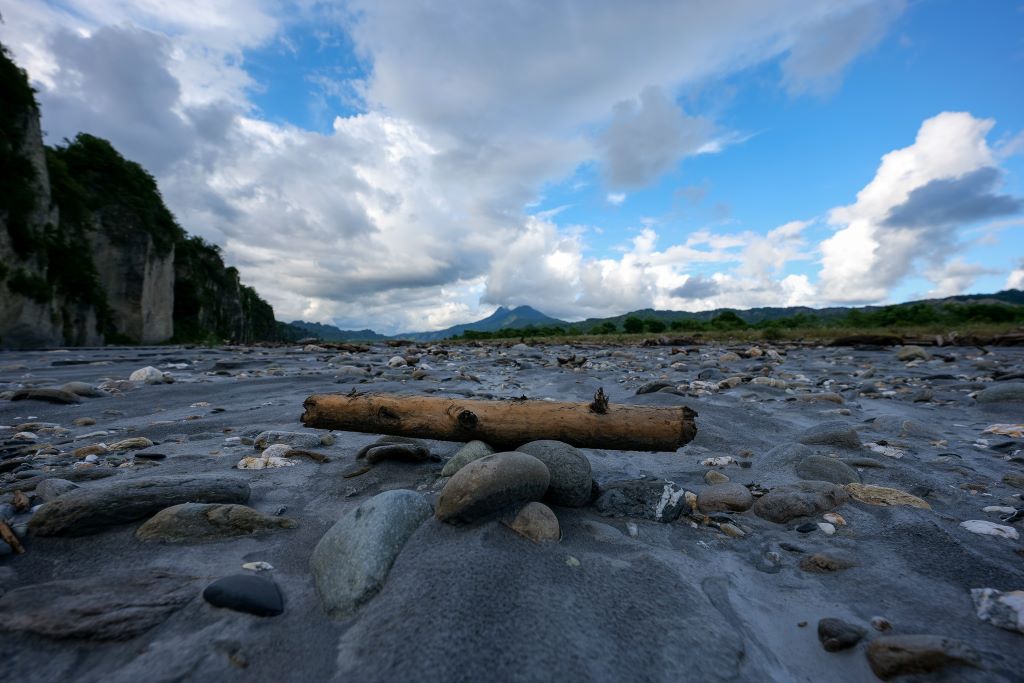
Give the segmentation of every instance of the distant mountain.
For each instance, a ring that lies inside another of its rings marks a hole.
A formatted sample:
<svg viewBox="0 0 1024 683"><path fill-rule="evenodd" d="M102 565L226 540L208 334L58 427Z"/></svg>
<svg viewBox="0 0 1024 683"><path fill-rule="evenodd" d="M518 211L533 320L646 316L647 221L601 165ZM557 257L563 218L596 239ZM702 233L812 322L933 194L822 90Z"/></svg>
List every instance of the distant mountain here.
<svg viewBox="0 0 1024 683"><path fill-rule="evenodd" d="M475 331L494 331L502 329L516 329L525 327L529 325L540 326L567 326L566 322L546 315L529 306L524 305L511 309L501 306L491 316L475 322L454 326L441 330L429 332L405 333L395 336L401 338L422 341L432 341L444 339L459 335L468 330Z"/></svg>
<svg viewBox="0 0 1024 683"><path fill-rule="evenodd" d="M590 318L579 322L571 323L548 316L525 304L515 308L499 307L491 316L475 322L457 325L438 331L404 333L391 336L382 335L368 329L355 331L340 329L332 325L294 321L289 327L302 331L306 336L314 336L324 341L374 341L390 339L403 339L419 341L435 341L458 336L467 331L491 332L504 329L518 329L530 326L561 326L569 330L587 331L609 321L620 329L626 317L636 317L644 320L655 319L668 323L677 320L709 321L725 312L733 312L751 324L803 314L825 320L845 317L852 310L867 312L885 308L881 306L810 308L804 306L784 307L763 307L748 309L722 308L697 312L644 309L606 318ZM1024 290L1006 290L997 293L963 295L902 303L895 306L995 303L1024 305Z"/></svg>
<svg viewBox="0 0 1024 683"><path fill-rule="evenodd" d="M616 316L605 318L590 318L572 325L584 330L588 330L605 322L611 322L620 327L627 317L634 317L642 319L656 319L668 323L675 320L695 320L706 322L725 312L733 312L751 324L803 314L825 320L845 317L852 310L867 312L878 310L886 306L871 305L852 307L848 306L830 307L817 309L803 306L781 307L762 307L747 309L721 308L697 312L645 309L640 309ZM907 306L923 304L935 306L950 304L958 304L998 303L1016 305L1024 305L1024 290L1006 290L991 294L980 294L960 295L937 299L930 299L906 302L894 306Z"/></svg>
<svg viewBox="0 0 1024 683"><path fill-rule="evenodd" d="M359 330L342 330L335 326L318 323L313 323L296 320L290 323L291 327L303 331L304 336L315 337L323 341L333 342L350 341L371 341L388 339L388 337L369 329Z"/></svg>

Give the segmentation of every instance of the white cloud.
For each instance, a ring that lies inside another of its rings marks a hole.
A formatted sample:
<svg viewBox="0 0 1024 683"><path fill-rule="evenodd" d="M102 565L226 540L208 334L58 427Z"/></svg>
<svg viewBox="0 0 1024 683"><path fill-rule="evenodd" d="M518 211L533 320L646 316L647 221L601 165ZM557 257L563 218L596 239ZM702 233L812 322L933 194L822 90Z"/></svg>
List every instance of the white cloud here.
<svg viewBox="0 0 1024 683"><path fill-rule="evenodd" d="M1020 200L993 193L1000 176L986 138L995 122L962 112L944 112L923 122L913 145L885 154L873 180L858 193L856 203L831 210L828 221L838 230L821 244L822 266L819 276L819 291L825 301L852 303L884 301L892 288L923 265L940 291L971 281L962 266L957 277L951 277L946 265L958 239L958 230L974 221L1018 211Z"/></svg>
<svg viewBox="0 0 1024 683"><path fill-rule="evenodd" d="M1024 261L1022 261L1020 265L1010 272L1003 286L1004 289L1019 289L1024 290Z"/></svg>
<svg viewBox="0 0 1024 683"><path fill-rule="evenodd" d="M731 265L736 271L710 274L719 291L696 305L785 302L806 296L807 278L785 273L785 264L805 257L799 228L787 228L770 238L748 231L739 236L703 233L658 251L654 229L646 227L619 258L589 258L583 230L556 227L553 215L526 215L546 183L569 179L582 164L598 163L613 190L650 183L688 155L714 152L741 138L698 115L688 116L675 102L682 88L720 79L743 68L789 54L785 84L833 79L868 41L860 38L811 74L804 67L816 26L861 26L869 0L747 0L726 4L658 3L489 3L448 5L375 0L334 7L302 0L294 5L238 0L217 3L114 0L69 0L61 5L22 0L4 6L0 35L37 82L51 141L84 129L111 139L114 145L155 172L167 201L187 229L223 244L227 259L275 306L280 318L334 319L388 331L439 326L502 304L530 303L556 315L614 314L635 306L680 306L670 292L685 285L697 264ZM260 119L250 97L259 84L246 71L246 52L276 44L288 49L283 31L303 23L327 30L345 29L371 71L366 80L333 85L361 100L363 114L337 120L326 135Z"/></svg>
<svg viewBox="0 0 1024 683"><path fill-rule="evenodd" d="M611 204L615 206L622 205L625 201L627 197L626 193L617 192L619 193L608 193L606 196L606 200Z"/></svg>

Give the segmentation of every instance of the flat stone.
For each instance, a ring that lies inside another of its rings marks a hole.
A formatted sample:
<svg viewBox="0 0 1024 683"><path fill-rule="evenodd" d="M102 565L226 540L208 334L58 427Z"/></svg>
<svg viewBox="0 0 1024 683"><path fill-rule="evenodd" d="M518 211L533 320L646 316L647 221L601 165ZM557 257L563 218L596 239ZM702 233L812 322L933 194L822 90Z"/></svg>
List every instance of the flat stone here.
<svg viewBox="0 0 1024 683"><path fill-rule="evenodd" d="M899 675L929 673L953 664L958 664L981 667L981 658L975 650L961 641L936 635L889 635L876 637L867 645L867 655L872 671L884 681Z"/></svg>
<svg viewBox="0 0 1024 683"><path fill-rule="evenodd" d="M369 464L375 464L387 460L402 462L419 463L430 460L431 454L429 449L425 445L394 443L376 445L368 448L362 456Z"/></svg>
<svg viewBox="0 0 1024 683"><path fill-rule="evenodd" d="M861 442L857 433L850 424L839 420L825 422L810 428L801 433L798 439L799 443L810 445L825 445L852 448L860 448Z"/></svg>
<svg viewBox="0 0 1024 683"><path fill-rule="evenodd" d="M825 618L818 621L817 631L818 637L825 650L831 652L839 651L853 647L867 634L866 629L860 627L835 618Z"/></svg>
<svg viewBox="0 0 1024 683"><path fill-rule="evenodd" d="M265 617L281 615L284 610L283 599L277 585L270 579L255 574L239 574L224 577L213 582L203 591L203 598L213 606Z"/></svg>
<svg viewBox="0 0 1024 683"><path fill-rule="evenodd" d="M860 502L878 506L904 505L926 509L931 509L930 504L923 500L906 492L893 488L855 483L849 483L843 487L854 499Z"/></svg>
<svg viewBox="0 0 1024 683"><path fill-rule="evenodd" d="M777 487L757 500L752 507L756 515L773 522L784 523L798 517L809 516L830 510L846 502L850 497L843 488L829 482L811 481L802 481L794 484Z"/></svg>
<svg viewBox="0 0 1024 683"><path fill-rule="evenodd" d="M10 400L14 401L27 400L34 400L60 404L76 404L81 402L81 398L75 394L61 389L47 388L37 388L33 389L23 389L15 391Z"/></svg>
<svg viewBox="0 0 1024 683"><path fill-rule="evenodd" d="M754 503L754 498L750 491L742 484L729 482L706 487L697 494L697 505L701 511L707 513L712 512L733 511L740 512L748 510Z"/></svg>
<svg viewBox="0 0 1024 683"><path fill-rule="evenodd" d="M255 449L262 451L274 444L284 444L292 447L299 448L312 449L320 446L320 435L315 432L294 432L269 430L262 432L255 437L253 444Z"/></svg>
<svg viewBox="0 0 1024 683"><path fill-rule="evenodd" d="M100 532L112 526L128 523L151 516L167 507L187 502L216 503L246 503L250 493L249 484L243 479L215 476L183 475L162 476L121 480L95 487L83 488L66 493L43 505L30 520L29 529L36 536L70 535L75 536Z"/></svg>
<svg viewBox="0 0 1024 683"><path fill-rule="evenodd" d="M84 579L58 580L26 586L9 591L0 598L0 629L29 633L56 638L73 638L101 641L127 640L151 629L194 598L193 577L156 570L143 570L124 575L105 574Z"/></svg>
<svg viewBox="0 0 1024 683"><path fill-rule="evenodd" d="M673 483L662 479L649 478L642 479L615 481L601 486L600 492L594 503L596 511L603 516L641 518L663 522L671 522L678 518L686 506L685 491Z"/></svg>
<svg viewBox="0 0 1024 683"><path fill-rule="evenodd" d="M311 559L312 572L321 601L328 614L337 617L348 615L380 590L395 559L408 539L432 513L431 506L421 494L407 490L392 490L374 496L346 514L326 532L313 551Z"/></svg>
<svg viewBox="0 0 1024 683"><path fill-rule="evenodd" d="M844 484L852 482L860 482L861 478L857 471L837 458L817 455L812 455L806 457L797 463L795 470L798 476L806 480L825 481L837 484Z"/></svg>
<svg viewBox="0 0 1024 683"><path fill-rule="evenodd" d="M441 472L441 476L445 477L449 477L453 475L468 463L480 458L495 453L494 449L483 441L475 440L467 443L446 463Z"/></svg>
<svg viewBox="0 0 1024 683"><path fill-rule="evenodd" d="M266 515L244 505L228 504L183 503L163 509L139 527L135 535L140 541L159 541L175 543L216 540L296 527L296 522L290 518Z"/></svg>
<svg viewBox="0 0 1024 683"><path fill-rule="evenodd" d="M978 403L988 404L992 403L996 404L1001 403L1024 401L1024 382L1000 382L987 387L976 394L975 398Z"/></svg>
<svg viewBox="0 0 1024 683"><path fill-rule="evenodd" d="M545 464L533 456L520 452L502 452L483 457L468 464L451 477L442 490L437 505L436 515L441 521L456 522L469 522L515 503L541 499L547 491L551 477Z"/></svg>
<svg viewBox="0 0 1024 683"><path fill-rule="evenodd" d="M534 542L557 542L561 536L559 522L554 512L542 503L530 502L525 505L507 525L511 529L522 536Z"/></svg>
<svg viewBox="0 0 1024 683"><path fill-rule="evenodd" d="M987 535L1015 540L1019 540L1019 532L1012 526L999 524L986 520L966 520L960 524L961 527L973 533L981 535Z"/></svg>
<svg viewBox="0 0 1024 683"><path fill-rule="evenodd" d="M85 382L75 381L65 383L59 389L83 397L101 397L107 395L94 386Z"/></svg>
<svg viewBox="0 0 1024 683"><path fill-rule="evenodd" d="M549 486L543 500L550 504L569 507L579 507L587 504L590 500L593 485L590 462L582 452L570 445L556 440L539 440L522 445L517 450L533 456L545 464L550 474Z"/></svg>

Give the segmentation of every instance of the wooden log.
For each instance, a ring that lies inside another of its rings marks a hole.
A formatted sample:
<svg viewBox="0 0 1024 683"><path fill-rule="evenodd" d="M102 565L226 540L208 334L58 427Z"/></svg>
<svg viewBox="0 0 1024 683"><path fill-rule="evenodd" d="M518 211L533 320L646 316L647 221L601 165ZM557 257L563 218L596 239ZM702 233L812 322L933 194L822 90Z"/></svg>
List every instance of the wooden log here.
<svg viewBox="0 0 1024 683"><path fill-rule="evenodd" d="M7 523L0 519L0 539L8 544L16 554L23 554L25 551L20 541L10 528Z"/></svg>
<svg viewBox="0 0 1024 683"><path fill-rule="evenodd" d="M308 427L456 441L481 440L499 449L513 449L529 441L547 439L562 441L578 447L642 451L673 451L692 440L696 434L696 412L687 407L662 407L576 403L521 399L500 401L380 394L321 394L309 396L304 403L303 424Z"/></svg>

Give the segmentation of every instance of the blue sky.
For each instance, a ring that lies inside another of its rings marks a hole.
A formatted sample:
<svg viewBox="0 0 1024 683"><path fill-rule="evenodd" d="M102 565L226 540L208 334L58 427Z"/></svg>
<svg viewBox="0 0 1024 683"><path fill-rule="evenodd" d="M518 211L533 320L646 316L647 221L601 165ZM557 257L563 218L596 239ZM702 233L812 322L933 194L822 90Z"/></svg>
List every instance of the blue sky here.
<svg viewBox="0 0 1024 683"><path fill-rule="evenodd" d="M85 130L103 136L156 174L168 203L185 228L223 245L227 260L274 305L279 316L394 331L437 328L487 315L498 305L528 304L568 320L646 307L698 310L720 306L873 304L1024 285L1024 87L1024 3L939 0L737 0L731 3L480 2L446 6L388 0L323 3L66 1L21 1L5 9L0 35L38 87L48 142Z"/></svg>

